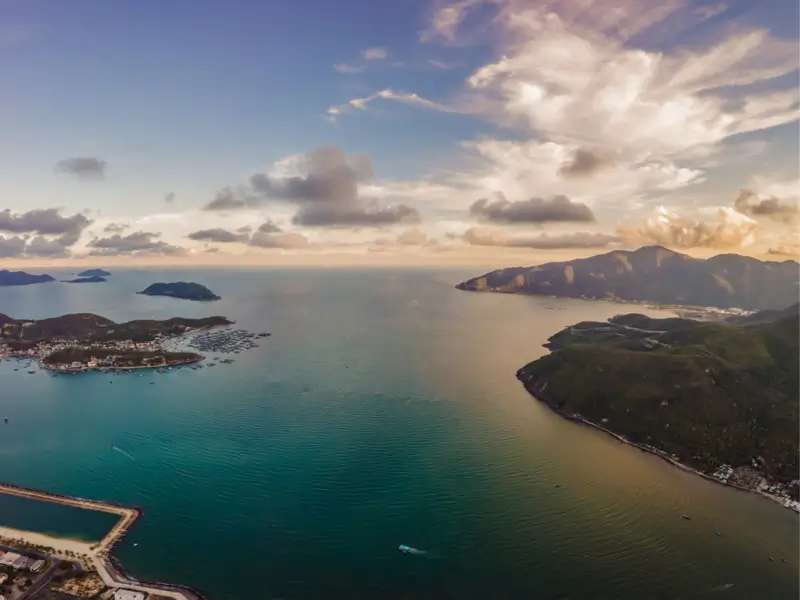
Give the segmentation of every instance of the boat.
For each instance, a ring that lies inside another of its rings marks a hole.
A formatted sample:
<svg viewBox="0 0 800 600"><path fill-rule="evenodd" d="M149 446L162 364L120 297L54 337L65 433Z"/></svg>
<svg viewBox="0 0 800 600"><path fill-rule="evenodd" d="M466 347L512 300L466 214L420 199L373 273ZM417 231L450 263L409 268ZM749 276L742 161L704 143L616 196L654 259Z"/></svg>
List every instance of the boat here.
<svg viewBox="0 0 800 600"><path fill-rule="evenodd" d="M689 515L685 514L683 514L682 517L682 519L689 520L691 520L691 517Z"/></svg>

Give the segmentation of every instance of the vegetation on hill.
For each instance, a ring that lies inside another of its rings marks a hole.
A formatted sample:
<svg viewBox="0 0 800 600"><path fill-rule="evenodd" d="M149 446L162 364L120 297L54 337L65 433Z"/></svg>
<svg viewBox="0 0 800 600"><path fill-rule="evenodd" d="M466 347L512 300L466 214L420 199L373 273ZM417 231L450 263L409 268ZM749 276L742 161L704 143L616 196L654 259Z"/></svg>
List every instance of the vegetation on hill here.
<svg viewBox="0 0 800 600"><path fill-rule="evenodd" d="M210 301L219 300L220 298L203 285L191 282L174 282L172 283L154 283L139 293L144 295L161 296L168 296L183 299L199 301Z"/></svg>
<svg viewBox="0 0 800 600"><path fill-rule="evenodd" d="M94 268L96 269L89 269L81 272L76 275L79 277L106 277L112 274L106 270Z"/></svg>
<svg viewBox="0 0 800 600"><path fill-rule="evenodd" d="M105 282L108 280L103 277L99 276L88 276L84 277L78 277L74 279L70 280L66 280L63 282L70 283L94 283Z"/></svg>
<svg viewBox="0 0 800 600"><path fill-rule="evenodd" d="M161 321L155 320L136 320L118 324L106 318L90 313L76 313L53 318L37 320L17 320L0 313L0 342L7 343L12 349L58 339L87 342L126 341L145 342L152 341L158 335L170 336L184 333L188 330L202 329L232 323L227 318L220 316L193 319L179 317Z"/></svg>
<svg viewBox="0 0 800 600"><path fill-rule="evenodd" d="M518 267L496 270L459 284L457 288L470 291L490 291L506 293L551 295L567 297L661 303L666 304L727 308L768 309L782 308L797 300L800 280L800 266L796 261L771 262L732 254L720 255L706 260L693 258L659 246L647 246L634 251L614 251L593 257L563 262L556 262L530 267Z"/></svg>
<svg viewBox="0 0 800 600"><path fill-rule="evenodd" d="M637 443L648 444L679 457L682 462L709 473L723 463L736 467L756 463L760 472L783 483L798 478L798 447L800 440L798 413L799 395L798 304L787 310L762 312L750 317L703 323L684 319L652 319L639 315L625 315L603 323L582 323L554 335L547 345L554 351L520 369L518 376L528 390L555 409L568 415L577 414Z"/></svg>

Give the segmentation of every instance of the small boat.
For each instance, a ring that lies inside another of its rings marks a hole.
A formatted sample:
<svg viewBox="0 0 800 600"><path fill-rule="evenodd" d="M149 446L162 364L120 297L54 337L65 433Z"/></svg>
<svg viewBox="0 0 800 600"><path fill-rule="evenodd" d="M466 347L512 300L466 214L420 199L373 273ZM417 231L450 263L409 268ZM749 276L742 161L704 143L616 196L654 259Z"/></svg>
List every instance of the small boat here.
<svg viewBox="0 0 800 600"><path fill-rule="evenodd" d="M723 536L722 535L722 533L718 531L717 530L716 535L719 537Z"/></svg>
<svg viewBox="0 0 800 600"><path fill-rule="evenodd" d="M691 517L689 515L685 514L683 514L682 517L682 519L687 520L691 520Z"/></svg>

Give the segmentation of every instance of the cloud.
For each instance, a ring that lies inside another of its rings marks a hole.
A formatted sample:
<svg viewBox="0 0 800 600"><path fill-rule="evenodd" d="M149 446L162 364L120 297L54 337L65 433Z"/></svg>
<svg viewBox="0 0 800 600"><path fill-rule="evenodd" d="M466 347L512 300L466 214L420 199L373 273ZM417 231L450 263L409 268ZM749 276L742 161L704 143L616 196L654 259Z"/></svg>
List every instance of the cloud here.
<svg viewBox="0 0 800 600"><path fill-rule="evenodd" d="M76 244L84 230L93 222L80 212L68 217L62 216L59 209L36 209L21 213L13 213L7 209L0 211L0 231L18 234L37 234L33 237L28 236L4 238L5 252L19 251L15 256L38 257L65 257L70 255L70 248ZM24 244L20 249L18 240L23 240Z"/></svg>
<svg viewBox="0 0 800 600"><path fill-rule="evenodd" d="M761 198L757 193L743 188L734 203L734 208L741 213L753 217L764 217L785 223L792 223L797 222L800 215L800 204L795 200L782 200L774 197Z"/></svg>
<svg viewBox="0 0 800 600"><path fill-rule="evenodd" d="M223 243L246 243L249 239L249 227L246 232L237 233L221 228L210 228L212 229L199 230L191 233L187 236L190 240Z"/></svg>
<svg viewBox="0 0 800 600"><path fill-rule="evenodd" d="M507 200L503 194L499 193L494 195L494 202L484 198L476 201L470 206L470 215L480 220L497 223L536 223L559 222L594 222L595 218L590 208L584 204L573 202L565 196L561 195L549 199L537 198L514 202Z"/></svg>
<svg viewBox="0 0 800 600"><path fill-rule="evenodd" d="M173 202L174 201L176 196L174 192L168 192L164 197L164 201L169 204Z"/></svg>
<svg viewBox="0 0 800 600"><path fill-rule="evenodd" d="M17 258L22 257L25 253L27 243L27 239L19 236L6 237L0 236L0 258Z"/></svg>
<svg viewBox="0 0 800 600"><path fill-rule="evenodd" d="M292 219L292 224L310 227L377 227L406 222L419 222L421 218L418 210L405 204L383 205L374 198L363 198L358 187L373 176L373 166L368 156L356 156L349 161L343 151L333 146L324 146L308 154L290 161L296 173L283 172L278 176L258 172L249 177L249 187L235 191L229 186L220 191L212 203L206 206L205 210L231 210L257 207L266 202L282 202L297 206L297 210Z"/></svg>
<svg viewBox="0 0 800 600"><path fill-rule="evenodd" d="M101 180L105 178L105 173L107 165L106 161L93 157L79 157L77 158L71 158L60 160L55 166L55 171L57 172L69 174L77 176L80 180Z"/></svg>
<svg viewBox="0 0 800 600"><path fill-rule="evenodd" d="M123 236L116 234L108 237L91 240L86 247L90 249L89 256L115 256L126 255L141 256L164 255L182 255L187 253L186 249L181 247L172 245L158 239L161 234L149 232L139 231Z"/></svg>
<svg viewBox="0 0 800 600"><path fill-rule="evenodd" d="M380 47L371 47L363 50L356 61L349 63L343 63L335 64L334 68L337 72L345 74L355 74L364 72L368 63L385 60L388 56L388 52L386 48Z"/></svg>
<svg viewBox="0 0 800 600"><path fill-rule="evenodd" d="M270 234L271 233L278 233L282 232L282 228L272 221L268 220L258 227L258 232Z"/></svg>
<svg viewBox="0 0 800 600"><path fill-rule="evenodd" d="M777 246L771 247L767 250L767 254L792 258L796 260L800 257L800 244L797 239L789 240Z"/></svg>
<svg viewBox="0 0 800 600"><path fill-rule="evenodd" d="M364 97L354 98L343 104L330 106L326 112L329 120L334 120L343 114L353 110L366 110L369 104L377 100L389 100L419 107L442 112L453 113L462 113L466 114L472 111L468 108L455 105L448 105L429 100L419 96L415 93L397 91L387 88Z"/></svg>
<svg viewBox="0 0 800 600"><path fill-rule="evenodd" d="M388 55L387 49L380 47L371 47L373 48L368 48L362 51L362 55L364 59L369 61L386 59Z"/></svg>
<svg viewBox="0 0 800 600"><path fill-rule="evenodd" d="M674 248L741 248L754 243L760 230L759 223L727 207L719 208L710 221L680 215L660 206L655 216L634 225L620 223L617 228L617 233L626 240L633 243L656 244Z"/></svg>
<svg viewBox="0 0 800 600"><path fill-rule="evenodd" d="M274 248L293 249L305 247L309 245L309 241L307 237L297 232L265 232L260 230L255 232L249 242L251 246L266 248Z"/></svg>
<svg viewBox="0 0 800 600"><path fill-rule="evenodd" d="M435 239L431 238L424 232L418 228L411 228L397 235L396 242L401 245L412 246L431 245L436 243Z"/></svg>
<svg viewBox="0 0 800 600"><path fill-rule="evenodd" d="M60 214L60 209L53 208L51 209L35 209L22 213L16 214L7 209L0 211L0 230L12 233L36 233L42 235L78 235L93 222L82 214L78 213L66 218Z"/></svg>
<svg viewBox="0 0 800 600"><path fill-rule="evenodd" d="M582 177L589 176L607 166L610 161L606 158L602 156L584 148L578 148L569 161L563 164L559 171L562 176L567 178L572 177Z"/></svg>
<svg viewBox="0 0 800 600"><path fill-rule="evenodd" d="M479 227L472 227L463 234L463 240L472 245L487 246L520 247L538 249L568 249L591 248L605 248L612 244L620 243L623 239L618 236L609 234L580 232L576 233L550 236L545 234L537 236L510 236L496 230Z"/></svg>
<svg viewBox="0 0 800 600"><path fill-rule="evenodd" d="M102 230L107 233L121 233L132 226L128 224L120 223L116 223L112 222L107 225Z"/></svg>
<svg viewBox="0 0 800 600"><path fill-rule="evenodd" d="M204 250L204 253L213 254L219 253L220 251L220 249L216 247L209 247Z"/></svg>
<svg viewBox="0 0 800 600"><path fill-rule="evenodd" d="M203 210L210 211L224 211L240 209L248 207L248 202L234 191L229 185L217 192L214 199L205 206Z"/></svg>

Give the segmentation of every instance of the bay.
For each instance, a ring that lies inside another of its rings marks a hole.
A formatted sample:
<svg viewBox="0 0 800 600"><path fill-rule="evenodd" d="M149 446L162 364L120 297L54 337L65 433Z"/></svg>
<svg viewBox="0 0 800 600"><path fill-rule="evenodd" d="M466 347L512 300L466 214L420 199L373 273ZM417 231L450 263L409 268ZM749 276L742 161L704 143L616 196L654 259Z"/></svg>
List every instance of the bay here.
<svg viewBox="0 0 800 600"><path fill-rule="evenodd" d="M16 317L39 318L73 312L92 312L117 320L222 314L238 321L234 327L273 333L258 348L236 355L234 364L168 373L59 375L33 374L10 360L0 364L0 412L10 419L0 430L0 470L2 481L144 507L144 516L117 552L134 577L190 584L221 600L252 598L691 598L720 593L727 598L797 598L798 515L764 499L699 479L588 428L564 420L530 397L514 377L516 369L547 351L540 344L562 327L585 319L603 319L621 312L667 313L611 303L459 292L452 286L475 272L423 270L206 269L116 271L107 284L48 284L0 289L0 312ZM0 511L0 524L30 528L37 519L48 532L92 537L97 524L43 515L33 504L28 510ZM196 303L134 294L152 282L195 280L223 297L218 303ZM396 551L399 543L428 551L425 556L407 556ZM134 458L109 450L112 443Z"/></svg>

